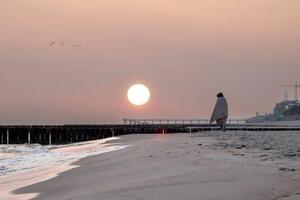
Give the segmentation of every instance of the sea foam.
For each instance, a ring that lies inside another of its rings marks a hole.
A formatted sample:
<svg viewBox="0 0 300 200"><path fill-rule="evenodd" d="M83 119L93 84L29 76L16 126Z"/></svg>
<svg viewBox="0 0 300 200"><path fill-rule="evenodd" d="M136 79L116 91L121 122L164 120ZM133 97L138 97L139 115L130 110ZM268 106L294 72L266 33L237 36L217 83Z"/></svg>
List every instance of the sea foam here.
<svg viewBox="0 0 300 200"><path fill-rule="evenodd" d="M0 166L0 176L5 176L9 174L16 173L35 168L40 167L44 167L56 165L77 160L85 157L122 149L129 145L120 145L116 143L112 145L103 144L107 141L120 139L116 137L100 140L90 141L70 144L66 145L51 145L43 146L39 144L10 145L1 145L0 148Z"/></svg>

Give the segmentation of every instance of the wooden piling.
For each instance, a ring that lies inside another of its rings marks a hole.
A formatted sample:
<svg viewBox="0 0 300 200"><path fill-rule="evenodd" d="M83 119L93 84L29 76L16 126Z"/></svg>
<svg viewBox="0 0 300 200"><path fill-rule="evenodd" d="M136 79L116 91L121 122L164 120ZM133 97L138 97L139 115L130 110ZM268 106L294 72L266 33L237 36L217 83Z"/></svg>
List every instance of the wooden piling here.
<svg viewBox="0 0 300 200"><path fill-rule="evenodd" d="M52 143L51 132L49 132L49 145L53 144Z"/></svg>
<svg viewBox="0 0 300 200"><path fill-rule="evenodd" d="M114 137L114 129L112 127L111 131L112 133L112 137Z"/></svg>
<svg viewBox="0 0 300 200"><path fill-rule="evenodd" d="M7 134L6 132L7 136L7 144L9 144L9 129L7 129Z"/></svg>
<svg viewBox="0 0 300 200"><path fill-rule="evenodd" d="M28 142L30 145L31 141L31 134L29 130L28 132Z"/></svg>

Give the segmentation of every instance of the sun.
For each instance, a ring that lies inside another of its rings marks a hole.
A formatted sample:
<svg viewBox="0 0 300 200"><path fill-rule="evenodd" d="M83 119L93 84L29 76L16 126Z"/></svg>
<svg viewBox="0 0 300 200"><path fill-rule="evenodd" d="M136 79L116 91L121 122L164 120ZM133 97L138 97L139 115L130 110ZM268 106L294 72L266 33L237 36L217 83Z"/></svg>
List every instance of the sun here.
<svg viewBox="0 0 300 200"><path fill-rule="evenodd" d="M142 105L146 104L149 100L150 96L150 92L148 88L145 85L141 84L133 84L128 90L127 95L129 102L135 105Z"/></svg>

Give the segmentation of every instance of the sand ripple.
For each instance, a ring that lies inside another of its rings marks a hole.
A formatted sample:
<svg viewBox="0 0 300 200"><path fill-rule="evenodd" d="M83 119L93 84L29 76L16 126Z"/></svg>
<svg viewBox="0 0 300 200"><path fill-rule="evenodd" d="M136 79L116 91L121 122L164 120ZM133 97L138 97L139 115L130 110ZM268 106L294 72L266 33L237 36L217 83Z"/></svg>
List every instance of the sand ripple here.
<svg viewBox="0 0 300 200"><path fill-rule="evenodd" d="M196 136L208 136L216 138L218 142L214 146L230 149L237 149L260 150L261 153L257 156L263 161L279 159L291 159L296 161L300 160L300 131L278 131L274 132L268 131L264 132L242 131L229 131L225 133L222 133L218 131L214 131L210 132L201 132L193 134Z"/></svg>

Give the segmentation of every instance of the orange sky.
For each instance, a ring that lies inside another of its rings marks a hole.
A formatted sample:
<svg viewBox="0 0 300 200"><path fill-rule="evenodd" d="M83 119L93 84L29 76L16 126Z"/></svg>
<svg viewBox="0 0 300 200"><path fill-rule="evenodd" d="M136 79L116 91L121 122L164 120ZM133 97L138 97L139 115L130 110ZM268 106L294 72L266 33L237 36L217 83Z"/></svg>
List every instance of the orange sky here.
<svg viewBox="0 0 300 200"><path fill-rule="evenodd" d="M0 13L0 124L34 124L91 123L120 122L123 117L168 118L208 118L216 99L215 94L219 91L223 91L229 102L231 118L254 116L256 111L270 112L274 104L283 98L282 84L293 84L296 80L300 81L300 0L294 0L180 0L50 0L10 0L1 2ZM128 104L126 97L127 88L132 84L139 82L148 85L152 93L150 103L138 108ZM57 41L53 47L48 45L51 41ZM64 47L60 47L59 41L65 41ZM292 88L288 95L293 98ZM74 44L82 44L82 47L75 47Z"/></svg>

